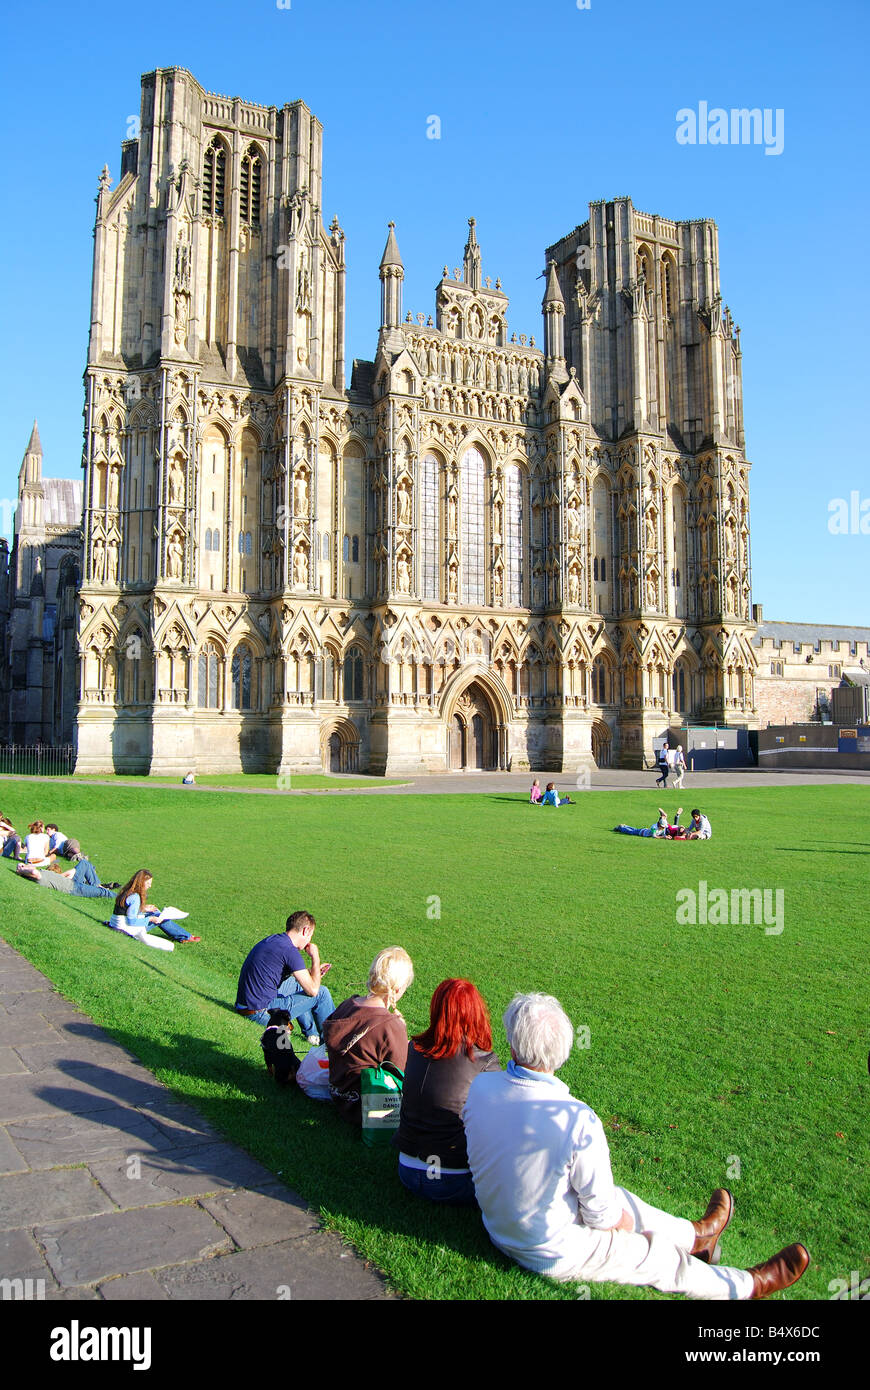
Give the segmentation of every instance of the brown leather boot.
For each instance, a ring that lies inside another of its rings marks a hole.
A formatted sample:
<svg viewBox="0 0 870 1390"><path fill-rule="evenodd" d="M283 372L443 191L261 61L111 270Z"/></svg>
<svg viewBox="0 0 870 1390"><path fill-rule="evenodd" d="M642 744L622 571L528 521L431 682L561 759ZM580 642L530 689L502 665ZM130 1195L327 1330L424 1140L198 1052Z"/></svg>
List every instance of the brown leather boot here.
<svg viewBox="0 0 870 1390"><path fill-rule="evenodd" d="M760 1265L750 1268L747 1272L753 1276L754 1288L751 1299L761 1299L787 1288L799 1280L810 1264L810 1254L801 1243L793 1243Z"/></svg>
<svg viewBox="0 0 870 1390"><path fill-rule="evenodd" d="M695 1241L690 1254L706 1263L713 1264L719 1263L718 1239L732 1218L734 1203L730 1191L720 1188L713 1191L708 1207L703 1218L692 1223L696 1233Z"/></svg>

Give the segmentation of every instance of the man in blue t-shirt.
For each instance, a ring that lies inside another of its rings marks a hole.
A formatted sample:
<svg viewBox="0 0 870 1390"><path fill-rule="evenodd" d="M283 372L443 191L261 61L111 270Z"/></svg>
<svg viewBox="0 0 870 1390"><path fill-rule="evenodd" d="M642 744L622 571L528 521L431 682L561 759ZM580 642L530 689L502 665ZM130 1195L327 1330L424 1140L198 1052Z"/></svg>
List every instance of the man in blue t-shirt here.
<svg viewBox="0 0 870 1390"><path fill-rule="evenodd" d="M320 963L319 950L312 939L316 924L312 914L305 912L295 912L287 920L285 931L265 938L251 950L244 962L240 974L235 1007L239 1013L264 1027L270 1024L270 1009L283 1009L298 1021L309 1042L319 1042L323 1024L335 1008L330 992L320 981L330 968L330 963ZM310 969L306 964L302 951L309 955Z"/></svg>

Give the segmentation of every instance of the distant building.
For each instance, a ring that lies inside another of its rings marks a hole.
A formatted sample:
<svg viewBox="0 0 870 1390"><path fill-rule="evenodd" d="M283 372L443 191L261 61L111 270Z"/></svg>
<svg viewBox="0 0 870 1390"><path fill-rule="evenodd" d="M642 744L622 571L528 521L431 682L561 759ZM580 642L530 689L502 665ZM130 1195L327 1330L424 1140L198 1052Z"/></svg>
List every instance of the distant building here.
<svg viewBox="0 0 870 1390"><path fill-rule="evenodd" d="M764 621L761 606L753 605L757 629L754 641L758 659L755 687L758 723L762 728L766 725L835 719L833 691L849 684L864 685L870 675L870 628L769 621Z"/></svg>
<svg viewBox="0 0 870 1390"><path fill-rule="evenodd" d="M57 744L73 741L78 689L76 627L76 595L81 576L82 481L43 478L43 453L36 422L21 465L11 554L7 555L5 541L0 548L0 640L4 657L0 693L0 741L21 744Z"/></svg>

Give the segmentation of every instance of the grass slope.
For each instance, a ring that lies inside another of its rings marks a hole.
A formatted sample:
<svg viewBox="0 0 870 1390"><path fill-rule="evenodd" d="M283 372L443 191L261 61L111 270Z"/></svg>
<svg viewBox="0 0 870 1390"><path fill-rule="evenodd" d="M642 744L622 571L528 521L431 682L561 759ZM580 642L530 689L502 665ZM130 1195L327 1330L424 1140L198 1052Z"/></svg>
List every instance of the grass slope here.
<svg viewBox="0 0 870 1390"><path fill-rule="evenodd" d="M231 1012L239 966L248 948L301 906L316 913L322 956L335 964L328 981L337 1003L362 986L370 959L383 946L400 942L415 960L416 980L402 1005L411 1033L426 1025L431 991L447 975L473 977L491 1005L499 1054L508 1060L500 1014L516 989L554 992L590 1043L575 1050L561 1075L606 1123L616 1181L679 1215L699 1216L714 1185L731 1186L738 1208L724 1245L727 1263L751 1265L796 1238L809 1245L814 1266L787 1298L828 1298L828 1280L867 1269L867 1238L855 1220L868 1201L864 1109L869 1085L861 1000L866 994L866 890L870 837L870 804L860 786L710 790L701 797L716 838L682 845L612 835L616 820L648 825L655 809L648 793L589 792L571 809L537 809L512 794L288 799L227 795L203 796L57 783L4 783L2 807L19 826L37 814L79 837L105 877L121 879L143 865L155 872L154 901L185 907L204 944L162 955L106 932L101 903L59 896L15 879L7 861L0 861L2 934L186 1100L301 1192L404 1292L418 1298L565 1299L577 1293L514 1268L493 1249L475 1213L430 1210L399 1187L392 1154L367 1151L327 1106L275 1091L259 1059L258 1030ZM702 880L714 887L784 889L784 932L769 936L762 925L677 925L676 892ZM651 1291L592 1285L592 1297L657 1298Z"/></svg>

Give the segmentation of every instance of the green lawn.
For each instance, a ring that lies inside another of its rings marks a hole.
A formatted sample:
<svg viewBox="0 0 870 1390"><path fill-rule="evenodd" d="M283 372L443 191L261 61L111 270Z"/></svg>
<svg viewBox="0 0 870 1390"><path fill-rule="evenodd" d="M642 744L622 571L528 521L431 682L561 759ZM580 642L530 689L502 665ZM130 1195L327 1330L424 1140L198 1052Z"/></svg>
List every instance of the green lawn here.
<svg viewBox="0 0 870 1390"><path fill-rule="evenodd" d="M54 895L15 879L7 861L0 861L1 933L180 1095L297 1189L404 1292L418 1298L573 1298L576 1292L513 1268L490 1246L476 1213L431 1210L399 1187L392 1154L368 1151L330 1110L296 1092L277 1093L262 1066L257 1029L230 1012L238 971L247 949L298 907L315 912L322 955L335 964L327 980L337 1002L362 986L371 957L385 945L402 943L413 957L417 977L402 1006L412 1033L424 1026L434 985L451 974L473 977L492 1007L499 1055L507 1061L500 1014L516 989L553 992L589 1037L560 1074L606 1123L616 1180L679 1215L699 1216L714 1185L733 1189L737 1213L723 1244L726 1263L751 1265L798 1238L810 1248L814 1265L786 1298L827 1298L829 1280L868 1273L867 1182L866 902L870 848L870 801L862 786L714 790L700 796L716 838L691 845L612 835L615 822L650 824L657 799L646 792L585 792L570 809L538 809L514 794L276 799L244 796L203 796L56 782L3 784L0 805L19 825L39 814L81 840L104 877L122 879L141 866L154 871L153 900L186 908L203 944L162 955L106 931L100 903ZM675 894L704 880L709 887L783 889L783 931L769 935L763 925L678 925ZM592 1285L592 1298L656 1298L653 1292Z"/></svg>
<svg viewBox="0 0 870 1390"><path fill-rule="evenodd" d="M399 779L388 779L372 776L334 776L319 774L286 774L281 777L271 774L211 774L197 775L197 785L250 790L319 790L407 785ZM179 785L181 780L144 775L82 774L74 777L75 782L90 783L111 781L112 784L144 786Z"/></svg>

